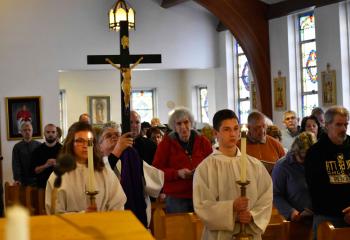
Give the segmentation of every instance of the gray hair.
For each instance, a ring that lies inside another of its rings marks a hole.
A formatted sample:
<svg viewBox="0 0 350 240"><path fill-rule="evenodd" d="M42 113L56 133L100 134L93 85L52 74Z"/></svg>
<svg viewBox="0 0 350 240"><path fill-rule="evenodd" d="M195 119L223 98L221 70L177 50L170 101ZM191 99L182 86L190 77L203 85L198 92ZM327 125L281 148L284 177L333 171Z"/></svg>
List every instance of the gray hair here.
<svg viewBox="0 0 350 240"><path fill-rule="evenodd" d="M258 111L255 111L251 112L248 116L248 117L247 121L249 125L250 125L261 119L263 119L266 124L266 118L264 114Z"/></svg>
<svg viewBox="0 0 350 240"><path fill-rule="evenodd" d="M111 121L106 122L108 123L103 124L103 125L100 129L99 133L97 135L97 139L99 143L102 140L101 137L104 133L106 130L111 128L115 129L119 132L121 132L121 125L116 123L117 122Z"/></svg>
<svg viewBox="0 0 350 240"><path fill-rule="evenodd" d="M180 107L173 110L175 111L170 115L168 122L168 126L173 130L175 130L175 127L176 121L180 120L186 117L188 118L191 123L191 126L194 127L194 123L195 124L193 115L190 111L190 110L184 107Z"/></svg>
<svg viewBox="0 0 350 240"><path fill-rule="evenodd" d="M345 117L349 120L349 112L345 107L339 106L332 106L326 111L325 116L325 123L328 124L332 123L334 119L335 116L338 115Z"/></svg>
<svg viewBox="0 0 350 240"><path fill-rule="evenodd" d="M292 110L287 110L289 111L285 111L283 114L283 120L285 120L287 115L289 114L293 114L297 119L298 117L296 112Z"/></svg>

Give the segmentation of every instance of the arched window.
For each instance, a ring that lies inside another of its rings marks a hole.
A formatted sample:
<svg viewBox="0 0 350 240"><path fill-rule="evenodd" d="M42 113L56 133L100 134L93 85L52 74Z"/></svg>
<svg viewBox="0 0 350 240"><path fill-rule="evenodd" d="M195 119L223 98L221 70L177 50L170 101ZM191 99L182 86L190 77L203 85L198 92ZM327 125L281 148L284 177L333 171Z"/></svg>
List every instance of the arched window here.
<svg viewBox="0 0 350 240"><path fill-rule="evenodd" d="M234 49L236 50L234 55L237 57L237 62L238 96L238 102L239 118L241 123L245 123L247 122L247 118L251 109L250 91L251 85L249 73L249 66L248 61L242 49L238 43L236 43L236 47Z"/></svg>
<svg viewBox="0 0 350 240"><path fill-rule="evenodd" d="M303 117L309 115L314 107L318 106L318 88L317 65L317 54L316 50L315 27L315 21L313 12L308 12L298 16L299 34L300 43L301 69L301 78L302 82L301 86L302 106L302 113Z"/></svg>

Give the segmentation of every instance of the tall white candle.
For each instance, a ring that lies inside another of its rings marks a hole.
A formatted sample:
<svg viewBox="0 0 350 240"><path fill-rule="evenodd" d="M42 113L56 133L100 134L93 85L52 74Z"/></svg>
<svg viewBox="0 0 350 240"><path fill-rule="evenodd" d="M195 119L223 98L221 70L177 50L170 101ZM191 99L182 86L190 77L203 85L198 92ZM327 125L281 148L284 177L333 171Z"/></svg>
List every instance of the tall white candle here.
<svg viewBox="0 0 350 240"><path fill-rule="evenodd" d="M88 138L88 170L89 170L87 191L89 192L93 192L96 191L95 184L94 166L93 153L93 140L92 133L89 133Z"/></svg>
<svg viewBox="0 0 350 240"><path fill-rule="evenodd" d="M5 240L28 240L30 239L29 234L29 214L28 210L21 206L17 205L7 208L6 215Z"/></svg>
<svg viewBox="0 0 350 240"><path fill-rule="evenodd" d="M247 180L247 160L246 147L246 143L247 139L246 138L247 130L248 130L244 124L241 129L241 150L240 167L240 171L241 169L240 176L240 181L242 182L246 182Z"/></svg>

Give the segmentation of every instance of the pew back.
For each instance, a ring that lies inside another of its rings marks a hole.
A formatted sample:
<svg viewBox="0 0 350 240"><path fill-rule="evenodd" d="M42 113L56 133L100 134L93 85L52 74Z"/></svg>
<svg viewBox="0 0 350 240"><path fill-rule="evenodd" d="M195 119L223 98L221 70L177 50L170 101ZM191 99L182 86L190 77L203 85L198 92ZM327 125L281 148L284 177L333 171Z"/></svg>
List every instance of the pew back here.
<svg viewBox="0 0 350 240"><path fill-rule="evenodd" d="M166 214L165 214L164 210L160 208L156 208L153 215L153 231L154 237L158 240L174 240L178 239L187 240L198 240L201 238L201 234L203 227L203 225L199 218L193 213Z"/></svg>
<svg viewBox="0 0 350 240"><path fill-rule="evenodd" d="M350 237L350 227L344 228L335 228L333 224L327 221L328 222L323 222L318 226L317 237L318 240L348 240Z"/></svg>
<svg viewBox="0 0 350 240"><path fill-rule="evenodd" d="M7 208L15 204L20 204L27 208L29 211L30 215L44 215L46 214L45 209L45 190L29 186L12 185L6 181L5 186L5 208Z"/></svg>

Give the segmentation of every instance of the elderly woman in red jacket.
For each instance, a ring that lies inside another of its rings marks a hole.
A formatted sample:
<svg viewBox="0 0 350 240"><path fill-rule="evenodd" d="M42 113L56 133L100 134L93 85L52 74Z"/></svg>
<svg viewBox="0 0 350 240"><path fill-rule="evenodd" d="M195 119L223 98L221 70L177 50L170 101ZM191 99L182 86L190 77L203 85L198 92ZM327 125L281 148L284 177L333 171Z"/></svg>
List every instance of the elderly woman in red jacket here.
<svg viewBox="0 0 350 240"><path fill-rule="evenodd" d="M212 152L212 148L210 142L203 136L193 129L194 121L193 116L189 110L185 108L177 108L171 115L168 122L169 126L173 131L163 138L158 147L154 158L153 165L165 172L165 181L163 190L166 195L166 209L168 213L191 212L193 211L192 193L192 186L193 174L198 164Z"/></svg>

